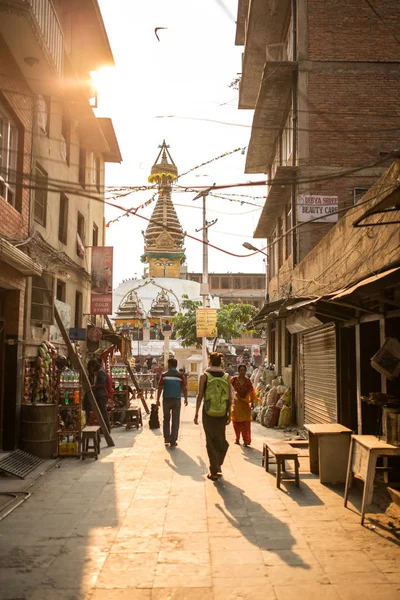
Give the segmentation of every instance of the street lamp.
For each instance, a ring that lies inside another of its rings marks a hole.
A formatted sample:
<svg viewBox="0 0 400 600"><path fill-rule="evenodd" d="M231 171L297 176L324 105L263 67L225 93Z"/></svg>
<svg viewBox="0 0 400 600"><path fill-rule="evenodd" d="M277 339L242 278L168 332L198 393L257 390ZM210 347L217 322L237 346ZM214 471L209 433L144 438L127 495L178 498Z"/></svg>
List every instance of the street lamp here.
<svg viewBox="0 0 400 600"><path fill-rule="evenodd" d="M257 248L251 244L247 242L245 242L242 244L246 249L251 250L257 252L259 252L263 254L268 257L267 253L266 253L262 250Z"/></svg>
<svg viewBox="0 0 400 600"><path fill-rule="evenodd" d="M266 267L266 271L265 298L266 302L269 302L268 285L268 254L262 250L257 248L251 244L247 242L245 242L242 244L246 249L263 254L266 258L264 259Z"/></svg>

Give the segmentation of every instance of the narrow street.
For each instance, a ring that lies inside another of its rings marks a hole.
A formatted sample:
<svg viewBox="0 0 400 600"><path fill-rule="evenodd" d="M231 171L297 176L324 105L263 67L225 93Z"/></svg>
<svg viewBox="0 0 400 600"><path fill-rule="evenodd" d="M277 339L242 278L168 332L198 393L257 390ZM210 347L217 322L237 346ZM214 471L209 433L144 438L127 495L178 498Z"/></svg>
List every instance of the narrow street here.
<svg viewBox="0 0 400 600"><path fill-rule="evenodd" d="M207 463L203 430L193 424L194 400L182 412L182 423L178 448L165 449L160 430L150 431L147 421L139 432L118 429L113 432L116 448L103 447L100 461L65 459L44 478L28 501L0 523L0 600L184 600L290 600L294 599L389 600L400 597L400 562L398 545L377 528L373 530L359 526L359 514L343 507L342 490L321 485L316 477L307 473L307 459L302 459L301 488L297 491L292 483L284 484L281 491L276 490L274 474L266 474L260 466L262 443L266 436L279 437L281 433L253 424L253 447L234 446L231 426L229 430L230 446L223 479L215 484L206 479ZM356 491L350 497L359 506L360 494Z"/></svg>

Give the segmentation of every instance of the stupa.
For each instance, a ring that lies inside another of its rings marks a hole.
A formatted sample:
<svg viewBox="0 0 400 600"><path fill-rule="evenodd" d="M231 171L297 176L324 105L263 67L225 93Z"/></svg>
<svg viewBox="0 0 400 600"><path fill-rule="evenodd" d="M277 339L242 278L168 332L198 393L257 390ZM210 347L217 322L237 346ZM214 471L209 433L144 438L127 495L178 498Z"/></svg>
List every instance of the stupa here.
<svg viewBox="0 0 400 600"><path fill-rule="evenodd" d="M149 182L157 184L158 198L147 228L144 234L144 251L141 261L148 264L148 274L141 279L127 279L114 290L115 324L118 330L132 331L132 337L140 343L134 352L140 357L145 355L158 356L163 353L162 330L167 328L172 317L180 311L182 299L186 297L192 300L201 300L200 291L200 283L181 278L181 265L185 262L184 233L172 200L172 185L178 174L178 170L171 156L168 145L163 141L149 177ZM172 338L170 342L170 349L174 351L182 346L180 341ZM211 298L210 305L216 307L215 301Z"/></svg>

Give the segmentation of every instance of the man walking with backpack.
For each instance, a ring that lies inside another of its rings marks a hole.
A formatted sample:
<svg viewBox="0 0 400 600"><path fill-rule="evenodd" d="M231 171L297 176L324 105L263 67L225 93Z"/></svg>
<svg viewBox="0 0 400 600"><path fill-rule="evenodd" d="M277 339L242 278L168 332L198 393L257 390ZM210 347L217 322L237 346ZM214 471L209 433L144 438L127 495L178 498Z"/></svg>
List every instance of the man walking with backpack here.
<svg viewBox="0 0 400 600"><path fill-rule="evenodd" d="M200 407L204 398L204 403L202 417L203 426L206 438L206 446L210 464L210 473L206 476L215 482L222 474L221 470L229 445L226 439L226 426L230 423L231 391L229 376L222 367L223 354L212 352L209 358L209 366L200 378L194 422L197 426Z"/></svg>
<svg viewBox="0 0 400 600"><path fill-rule="evenodd" d="M171 447L177 446L179 427L181 404L181 397L183 393L185 406L188 406L186 379L177 369L177 360L171 357L168 361L168 370L161 375L158 386L157 401L157 406L160 406L160 401L161 393L163 393L163 426L164 442L167 447L169 443ZM171 423L171 416L172 418L172 426Z"/></svg>

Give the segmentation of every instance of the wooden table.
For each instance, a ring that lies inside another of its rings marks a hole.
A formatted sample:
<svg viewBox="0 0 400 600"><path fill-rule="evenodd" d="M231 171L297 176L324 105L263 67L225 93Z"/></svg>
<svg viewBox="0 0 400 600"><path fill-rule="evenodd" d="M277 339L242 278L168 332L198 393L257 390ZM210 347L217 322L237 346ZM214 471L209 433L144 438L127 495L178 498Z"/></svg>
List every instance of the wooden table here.
<svg viewBox="0 0 400 600"><path fill-rule="evenodd" d="M348 462L344 500L344 506L347 506L348 490L351 485L354 474L364 481L364 486L361 510L361 525L363 525L366 506L372 502L375 473L377 458L379 457L400 456L400 447L397 447L380 440L376 437L371 435L352 435Z"/></svg>
<svg viewBox="0 0 400 600"><path fill-rule="evenodd" d="M319 475L321 483L344 483L346 480L346 470L352 430L339 424L305 424L304 427L309 433L309 449L310 471Z"/></svg>

